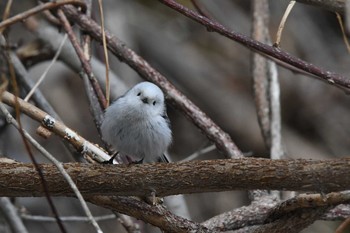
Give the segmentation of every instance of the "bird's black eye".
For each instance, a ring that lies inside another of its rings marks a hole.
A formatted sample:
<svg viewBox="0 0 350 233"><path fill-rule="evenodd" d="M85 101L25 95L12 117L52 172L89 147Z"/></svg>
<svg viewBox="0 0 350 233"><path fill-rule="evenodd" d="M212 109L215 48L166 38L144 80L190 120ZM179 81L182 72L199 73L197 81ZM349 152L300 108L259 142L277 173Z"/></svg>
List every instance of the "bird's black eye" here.
<svg viewBox="0 0 350 233"><path fill-rule="evenodd" d="M153 101L153 105L157 104L156 103L156 101Z"/></svg>
<svg viewBox="0 0 350 233"><path fill-rule="evenodd" d="M141 92L138 92L137 96L140 96L141 94Z"/></svg>

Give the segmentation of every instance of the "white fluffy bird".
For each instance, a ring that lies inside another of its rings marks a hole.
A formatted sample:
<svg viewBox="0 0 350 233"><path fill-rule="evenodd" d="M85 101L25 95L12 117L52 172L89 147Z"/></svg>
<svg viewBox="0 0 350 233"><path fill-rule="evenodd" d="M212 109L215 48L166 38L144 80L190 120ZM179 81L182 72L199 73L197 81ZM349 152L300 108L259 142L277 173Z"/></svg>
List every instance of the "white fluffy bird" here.
<svg viewBox="0 0 350 233"><path fill-rule="evenodd" d="M172 140L172 133L170 127L170 123L167 116L163 92L159 87L149 82L141 82L132 88L114 102L106 109L104 121L101 126L101 130L102 136L106 142L113 146L128 162L139 163L143 162L147 163L154 162L169 162L164 154Z"/></svg>

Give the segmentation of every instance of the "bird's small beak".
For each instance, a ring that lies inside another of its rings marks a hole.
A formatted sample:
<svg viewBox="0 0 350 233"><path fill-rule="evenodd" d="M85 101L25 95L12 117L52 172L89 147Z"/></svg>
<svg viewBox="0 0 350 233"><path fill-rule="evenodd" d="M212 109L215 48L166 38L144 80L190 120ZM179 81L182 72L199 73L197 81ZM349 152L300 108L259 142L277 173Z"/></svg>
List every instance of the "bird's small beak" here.
<svg viewBox="0 0 350 233"><path fill-rule="evenodd" d="M142 102L148 104L148 98L142 98L142 100L141 98Z"/></svg>

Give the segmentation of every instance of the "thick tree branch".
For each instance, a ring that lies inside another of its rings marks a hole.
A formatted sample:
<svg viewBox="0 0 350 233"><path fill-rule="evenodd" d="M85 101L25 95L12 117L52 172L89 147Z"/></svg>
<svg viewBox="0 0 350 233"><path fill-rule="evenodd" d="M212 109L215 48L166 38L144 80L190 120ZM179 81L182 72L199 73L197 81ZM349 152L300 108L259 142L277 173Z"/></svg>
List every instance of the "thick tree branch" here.
<svg viewBox="0 0 350 233"><path fill-rule="evenodd" d="M111 165L68 163L63 166L76 183L82 195L123 195L140 196L149 195L154 189L158 196L233 190L265 189L276 190L289 190L323 192L323 193L350 189L350 182L347 178L350 174L350 159L346 158L342 159L313 161L309 160L276 160L248 158L244 159L214 160L164 164L122 165ZM40 184L40 180L32 164L12 163L0 163L0 196L40 196L44 194ZM49 187L50 194L57 196L72 196L72 191L54 165L46 164L39 165L43 171Z"/></svg>

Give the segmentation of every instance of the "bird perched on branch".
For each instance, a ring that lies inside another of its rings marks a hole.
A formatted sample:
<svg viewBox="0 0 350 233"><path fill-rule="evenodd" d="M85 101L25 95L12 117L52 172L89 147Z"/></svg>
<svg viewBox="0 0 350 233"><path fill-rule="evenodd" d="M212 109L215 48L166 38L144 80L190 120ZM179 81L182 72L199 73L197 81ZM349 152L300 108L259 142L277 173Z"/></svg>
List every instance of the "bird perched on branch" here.
<svg viewBox="0 0 350 233"><path fill-rule="evenodd" d="M167 116L164 95L161 89L152 83L148 82L141 82L133 87L109 106L106 110L105 117L101 126L101 130L102 136L106 142L113 146L118 152L127 162L132 163L169 162L164 154L172 140L172 134L169 120Z"/></svg>

